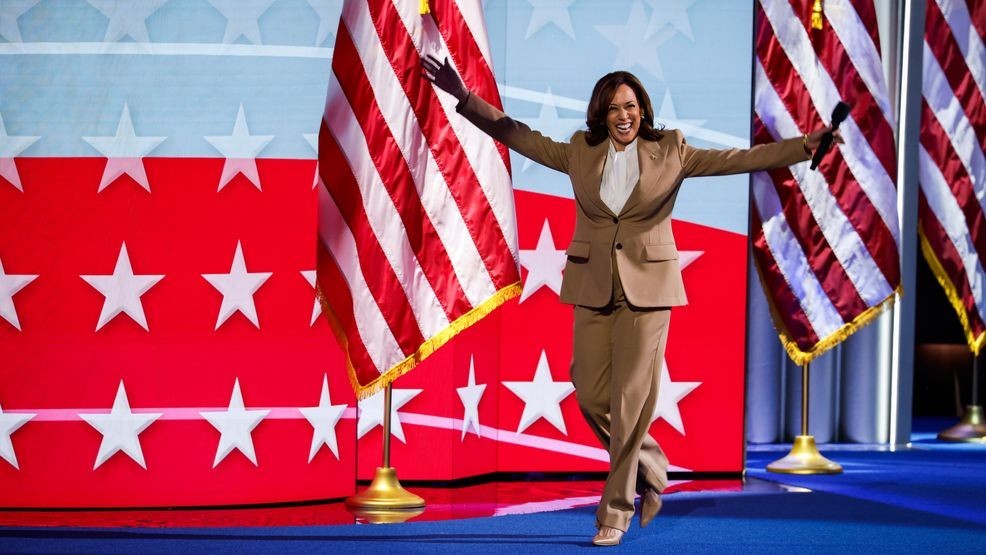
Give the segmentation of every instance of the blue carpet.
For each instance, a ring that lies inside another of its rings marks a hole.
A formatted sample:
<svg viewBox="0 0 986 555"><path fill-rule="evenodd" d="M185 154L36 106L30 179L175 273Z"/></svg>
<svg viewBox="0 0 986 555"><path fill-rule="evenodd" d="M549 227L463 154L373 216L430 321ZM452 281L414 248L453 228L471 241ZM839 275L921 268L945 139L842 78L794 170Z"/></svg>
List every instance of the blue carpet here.
<svg viewBox="0 0 986 555"><path fill-rule="evenodd" d="M647 530L633 524L618 552L749 553L870 553L986 553L986 446L931 447L893 452L821 449L827 456L845 466L845 474L832 476L793 476L769 474L762 468L787 452L780 446L748 453L750 486L743 492L685 492L666 495L663 512ZM0 551L7 553L209 553L213 555L263 553L556 553L591 548L588 541L593 533L594 509L588 507L548 513L393 525L313 526L264 528L168 529L0 528ZM767 481L795 487L764 487Z"/></svg>
<svg viewBox="0 0 986 555"><path fill-rule="evenodd" d="M765 466L786 453L782 451L749 452L747 463L749 476L843 496L852 499L871 501L895 507L986 525L986 445L950 444L937 444L892 452L841 450L826 452L823 445L822 451L825 456L843 466L844 474L829 476L798 476L780 475L766 472ZM981 550L986 553L986 542Z"/></svg>

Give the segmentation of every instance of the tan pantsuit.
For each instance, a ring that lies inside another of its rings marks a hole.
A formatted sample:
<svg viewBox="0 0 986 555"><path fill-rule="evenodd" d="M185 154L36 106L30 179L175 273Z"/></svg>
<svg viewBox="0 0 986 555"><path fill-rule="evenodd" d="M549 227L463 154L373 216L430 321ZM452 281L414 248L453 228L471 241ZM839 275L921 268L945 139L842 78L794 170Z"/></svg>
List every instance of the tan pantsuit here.
<svg viewBox="0 0 986 555"><path fill-rule="evenodd" d="M639 308L628 306L617 276L614 272L614 298L611 306L600 309L575 306L574 349L571 373L580 407L589 425L610 454L610 468L604 492L597 511L597 522L626 531L633 509L634 493L648 487L663 492L667 482L667 458L648 430L656 404L661 366L666 344L671 309L667 308Z"/></svg>
<svg viewBox="0 0 986 555"><path fill-rule="evenodd" d="M576 227L568 250L560 297L563 302L576 305L572 376L579 402L592 429L609 450L612 463L597 515L598 523L625 531L633 514L634 489L638 486L662 491L666 483L667 459L648 431L656 402L661 360L664 352L671 307L687 304L671 224L671 211L683 179L694 176L734 174L789 165L809 159L799 137L749 149L707 150L688 146L680 130L666 130L658 141L638 140L637 154L641 177L618 215L608 208L599 195L608 143L590 146L580 130L567 142L554 141L512 119L473 94L456 107L460 113L490 136L530 159L570 176L576 202Z"/></svg>

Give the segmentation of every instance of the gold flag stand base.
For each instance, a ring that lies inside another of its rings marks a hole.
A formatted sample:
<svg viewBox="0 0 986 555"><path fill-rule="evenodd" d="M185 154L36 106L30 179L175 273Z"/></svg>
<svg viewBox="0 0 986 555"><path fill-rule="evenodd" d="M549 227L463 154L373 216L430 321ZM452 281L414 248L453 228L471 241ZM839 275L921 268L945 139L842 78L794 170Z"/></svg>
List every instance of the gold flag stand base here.
<svg viewBox="0 0 986 555"><path fill-rule="evenodd" d="M377 467L375 477L369 486L361 492L346 499L346 507L359 516L371 523L399 523L424 513L425 502L423 498L404 489L399 482L395 468L391 467L390 462L391 413L392 401L392 387L389 383L384 391L383 444L383 467Z"/></svg>
<svg viewBox="0 0 986 555"><path fill-rule="evenodd" d="M835 474L842 473L843 469L839 464L831 461L821 455L816 446L813 436L807 435L796 436L791 450L788 455L768 465L767 470L771 472L790 474Z"/></svg>
<svg viewBox="0 0 986 555"><path fill-rule="evenodd" d="M771 472L778 473L807 475L814 474L841 474L843 470L840 464L831 461L821 455L816 446L814 438L808 431L809 405L809 364L805 362L802 366L802 394L801 435L796 436L791 449L788 455L768 465L766 469Z"/></svg>
<svg viewBox="0 0 986 555"><path fill-rule="evenodd" d="M424 499L404 489L398 480L395 469L391 467L377 467L375 477L369 487L361 492L345 500L348 508L362 510L402 510L421 509L426 505Z"/></svg>
<svg viewBox="0 0 986 555"><path fill-rule="evenodd" d="M394 524L403 523L411 519L424 513L424 507L416 509L350 509L351 512L359 519L371 524Z"/></svg>
<svg viewBox="0 0 986 555"><path fill-rule="evenodd" d="M943 431L938 434L938 440L956 442L986 443L986 421L984 421L983 405L968 405L960 422L954 426Z"/></svg>

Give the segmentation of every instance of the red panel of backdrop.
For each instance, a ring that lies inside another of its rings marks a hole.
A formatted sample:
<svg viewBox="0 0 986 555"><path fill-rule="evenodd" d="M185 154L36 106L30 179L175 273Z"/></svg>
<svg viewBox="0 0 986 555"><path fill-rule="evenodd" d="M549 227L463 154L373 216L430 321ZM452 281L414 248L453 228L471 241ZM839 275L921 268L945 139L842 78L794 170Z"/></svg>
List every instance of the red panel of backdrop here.
<svg viewBox="0 0 986 555"><path fill-rule="evenodd" d="M103 159L17 159L24 192L0 186L0 249L6 275L38 275L12 297L21 329L0 320L0 403L4 416L35 415L9 435L17 466L0 460L0 504L10 507L202 505L338 498L354 493L356 477L369 478L381 460L381 429L368 415L365 434L357 441L356 405L335 340L321 317L311 324L315 292L303 273L314 267L315 194L312 190L313 161L260 160L261 191L240 176L218 192L215 188L224 162L211 159L145 159L151 194L125 175L97 194ZM568 382L573 311L545 284L520 302L515 300L465 332L395 384L395 400L410 396L397 415L405 441L393 440L393 462L403 479L446 480L495 472L604 471L608 457L583 421L573 392L552 407L552 399L524 399L504 383L536 381L545 369L554 382ZM667 451L674 469L697 471L741 471L743 463L742 416L745 280L722 276L745 276L745 237L684 222L674 222L691 304L674 310L661 402L651 431ZM574 224L574 201L542 194L516 192L521 249L561 257ZM258 325L251 323L245 305L225 316L238 293L216 287L203 275L236 274L235 253L240 244L246 274L271 274L248 298L252 298ZM123 297L105 296L86 279L108 275L124 292L129 274L117 266L124 243L133 277L163 276L137 298L147 330ZM79 415L107 414L125 423L127 414L161 414L142 430L106 434ZM334 421L312 424L300 409L319 407L323 377L328 377L329 406L346 405ZM112 408L122 380L129 408ZM101 312L116 305L126 308L100 326ZM564 429L538 415L558 410ZM201 413L218 412L229 417L215 426ZM554 244L537 245L547 224ZM458 392L470 386L470 367L478 398ZM250 429L250 415L256 410L269 411ZM243 402L239 418L233 389L237 383ZM475 415L467 419L467 399L477 399ZM332 432L339 455L333 454L324 430ZM313 441L319 447L309 462Z"/></svg>

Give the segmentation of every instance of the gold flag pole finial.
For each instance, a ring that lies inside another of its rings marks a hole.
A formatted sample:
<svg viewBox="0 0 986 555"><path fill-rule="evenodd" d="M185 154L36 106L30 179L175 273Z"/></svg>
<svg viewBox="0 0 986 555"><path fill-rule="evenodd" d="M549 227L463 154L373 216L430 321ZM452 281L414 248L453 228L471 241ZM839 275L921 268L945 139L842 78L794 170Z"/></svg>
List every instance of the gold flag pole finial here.
<svg viewBox="0 0 986 555"><path fill-rule="evenodd" d="M823 13L822 0L815 0L813 5L811 17L811 28L817 30L821 30L823 27Z"/></svg>
<svg viewBox="0 0 986 555"><path fill-rule="evenodd" d="M431 13L430 6L430 0L420 0L420 15L425 15Z"/></svg>

